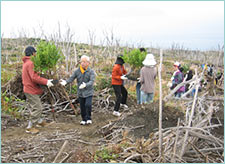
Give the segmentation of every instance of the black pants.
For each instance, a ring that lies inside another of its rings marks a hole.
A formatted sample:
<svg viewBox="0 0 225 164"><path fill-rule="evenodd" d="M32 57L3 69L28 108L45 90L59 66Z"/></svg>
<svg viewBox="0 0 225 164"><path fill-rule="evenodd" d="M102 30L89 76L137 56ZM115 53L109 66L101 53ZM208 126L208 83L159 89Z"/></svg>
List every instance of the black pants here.
<svg viewBox="0 0 225 164"><path fill-rule="evenodd" d="M88 96L90 97L83 98L79 97L79 100L81 112L81 116L83 121L91 120L92 103L92 96Z"/></svg>
<svg viewBox="0 0 225 164"><path fill-rule="evenodd" d="M113 88L116 96L116 103L114 107L114 111L119 111L120 106L120 102L122 104L126 104L127 98L127 93L128 93L126 89L123 85L112 85Z"/></svg>

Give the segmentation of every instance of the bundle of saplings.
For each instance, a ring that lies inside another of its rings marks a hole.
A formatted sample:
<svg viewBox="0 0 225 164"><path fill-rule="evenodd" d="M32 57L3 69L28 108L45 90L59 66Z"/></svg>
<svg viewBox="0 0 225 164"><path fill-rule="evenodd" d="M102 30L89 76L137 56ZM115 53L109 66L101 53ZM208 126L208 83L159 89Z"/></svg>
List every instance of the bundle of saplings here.
<svg viewBox="0 0 225 164"><path fill-rule="evenodd" d="M141 49L133 49L132 51L128 52L126 50L124 51L123 60L130 65L131 69L131 70L128 75L127 74L128 79L132 80L137 81L137 78L140 77L140 70L143 65L142 63L144 60L147 54L148 53L144 50L140 48Z"/></svg>

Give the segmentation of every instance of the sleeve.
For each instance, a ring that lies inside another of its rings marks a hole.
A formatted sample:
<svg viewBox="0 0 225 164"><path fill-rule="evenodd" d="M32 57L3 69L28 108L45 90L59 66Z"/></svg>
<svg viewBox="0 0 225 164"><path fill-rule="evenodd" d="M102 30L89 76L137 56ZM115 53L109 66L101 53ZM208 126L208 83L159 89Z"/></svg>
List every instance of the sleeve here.
<svg viewBox="0 0 225 164"><path fill-rule="evenodd" d="M91 71L90 77L90 81L86 83L87 88L88 87L93 86L95 79L95 73L92 69Z"/></svg>
<svg viewBox="0 0 225 164"><path fill-rule="evenodd" d="M78 72L77 74L78 70L77 68L72 75L72 76L67 79L66 82L68 83L72 83L73 82L76 77L77 79L77 76Z"/></svg>
<svg viewBox="0 0 225 164"><path fill-rule="evenodd" d="M124 67L125 66L122 66L123 70L123 73L124 75L128 73L127 72Z"/></svg>
<svg viewBox="0 0 225 164"><path fill-rule="evenodd" d="M140 83L143 84L144 82L143 69L141 69L140 74Z"/></svg>
<svg viewBox="0 0 225 164"><path fill-rule="evenodd" d="M48 79L43 78L38 75L34 70L34 66L35 65L31 64L29 70L28 68L28 72L33 82L39 84L43 85L47 85L47 83Z"/></svg>

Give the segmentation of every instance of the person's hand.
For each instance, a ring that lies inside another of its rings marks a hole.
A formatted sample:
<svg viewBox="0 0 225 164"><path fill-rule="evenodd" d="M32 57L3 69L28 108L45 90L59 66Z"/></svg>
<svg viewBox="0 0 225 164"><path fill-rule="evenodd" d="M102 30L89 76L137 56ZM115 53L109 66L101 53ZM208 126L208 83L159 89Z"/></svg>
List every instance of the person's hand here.
<svg viewBox="0 0 225 164"><path fill-rule="evenodd" d="M82 89L86 87L86 83L83 82L79 87L79 89Z"/></svg>
<svg viewBox="0 0 225 164"><path fill-rule="evenodd" d="M137 78L138 83L140 83L140 78L141 77Z"/></svg>
<svg viewBox="0 0 225 164"><path fill-rule="evenodd" d="M168 82L167 87L170 88L172 87L172 82Z"/></svg>
<svg viewBox="0 0 225 164"><path fill-rule="evenodd" d="M126 75L124 75L122 76L121 77L122 80L127 80L128 78L127 79Z"/></svg>
<svg viewBox="0 0 225 164"><path fill-rule="evenodd" d="M64 86L68 83L64 80L62 79L61 79L60 80L60 84Z"/></svg>
<svg viewBox="0 0 225 164"><path fill-rule="evenodd" d="M51 79L47 81L47 85L49 88L55 85L52 83L53 79Z"/></svg>

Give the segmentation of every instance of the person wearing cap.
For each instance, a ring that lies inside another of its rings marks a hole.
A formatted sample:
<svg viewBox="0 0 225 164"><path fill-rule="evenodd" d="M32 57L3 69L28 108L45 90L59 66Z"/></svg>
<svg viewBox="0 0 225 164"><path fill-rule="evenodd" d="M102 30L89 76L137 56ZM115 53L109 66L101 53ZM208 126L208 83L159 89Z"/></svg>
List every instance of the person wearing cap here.
<svg viewBox="0 0 225 164"><path fill-rule="evenodd" d="M43 94L43 90L41 89L40 85L46 85L49 87L53 86L52 79L50 80L40 77L34 70L34 65L32 61L31 62L31 57L32 55L36 55L36 51L34 47L30 46L28 46L25 50L25 56L21 59L23 60L22 75L23 90L25 94L27 103L28 103L28 108L30 112L29 117L28 125L26 128L26 132L29 133L35 134L39 132L39 130L34 127L34 124L36 124L36 127L42 127L46 125L46 121L43 120L42 115L42 111L43 109L42 104L40 99L40 95Z"/></svg>
<svg viewBox="0 0 225 164"><path fill-rule="evenodd" d="M87 56L82 54L81 59L80 67L75 70L71 77L70 77L66 80L61 79L60 82L60 84L64 86L68 84L73 82L76 78L77 80L77 92L79 100L81 112L82 121L80 123L81 125L92 124L91 111L92 113L92 99L94 91L93 85L95 80L95 72L89 66L90 62L90 58Z"/></svg>
<svg viewBox="0 0 225 164"><path fill-rule="evenodd" d="M124 67L123 64L125 63L122 57L124 56L122 55L118 55L115 63L112 70L112 86L114 90L114 92L116 96L116 103L115 103L113 115L118 117L122 114L119 112L120 106L121 106L125 108L128 108L127 104L126 106L127 96L128 92L127 91L123 84L125 79L126 81L128 78L126 76L127 72Z"/></svg>
<svg viewBox="0 0 225 164"><path fill-rule="evenodd" d="M153 102L154 96L155 83L155 79L157 74L156 62L154 57L153 54L147 54L147 55L144 61L142 62L144 66L141 69L140 75L141 91L141 104L147 104Z"/></svg>
<svg viewBox="0 0 225 164"><path fill-rule="evenodd" d="M184 75L183 74L180 70L180 66L181 66L179 62L176 61L173 66L174 66L175 72L173 74L172 79L171 77L172 85L170 89L174 89L178 84L182 83L184 79ZM185 91L185 86L181 86L175 93L175 97L180 98L181 96Z"/></svg>

